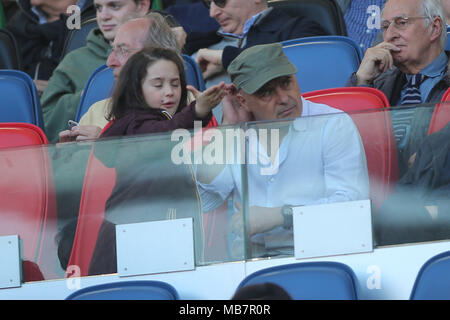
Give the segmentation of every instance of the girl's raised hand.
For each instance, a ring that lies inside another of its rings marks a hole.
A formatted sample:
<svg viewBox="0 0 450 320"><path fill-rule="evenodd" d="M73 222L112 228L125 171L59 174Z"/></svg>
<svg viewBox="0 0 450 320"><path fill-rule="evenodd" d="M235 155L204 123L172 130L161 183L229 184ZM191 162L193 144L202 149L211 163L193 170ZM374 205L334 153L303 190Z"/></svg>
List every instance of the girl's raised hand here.
<svg viewBox="0 0 450 320"><path fill-rule="evenodd" d="M213 86L209 88L203 92L201 92L189 85L187 87L188 90L192 92L196 99L196 104L195 108L196 114L199 118L203 118L207 116L211 110L219 104L226 93L226 86L224 82L221 82L220 84Z"/></svg>

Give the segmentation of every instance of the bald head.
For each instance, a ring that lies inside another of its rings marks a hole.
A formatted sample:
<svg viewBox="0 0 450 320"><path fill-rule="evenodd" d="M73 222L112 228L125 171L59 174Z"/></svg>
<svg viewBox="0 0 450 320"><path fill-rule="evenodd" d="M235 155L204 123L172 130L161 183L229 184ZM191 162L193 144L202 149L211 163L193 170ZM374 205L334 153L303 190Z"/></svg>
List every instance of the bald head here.
<svg viewBox="0 0 450 320"><path fill-rule="evenodd" d="M137 52L143 48L145 44L145 40L151 23L149 19L143 18L130 20L122 24L117 31L115 38L112 44L113 49L107 60L107 65L114 69L114 77L117 78L121 69L131 55Z"/></svg>

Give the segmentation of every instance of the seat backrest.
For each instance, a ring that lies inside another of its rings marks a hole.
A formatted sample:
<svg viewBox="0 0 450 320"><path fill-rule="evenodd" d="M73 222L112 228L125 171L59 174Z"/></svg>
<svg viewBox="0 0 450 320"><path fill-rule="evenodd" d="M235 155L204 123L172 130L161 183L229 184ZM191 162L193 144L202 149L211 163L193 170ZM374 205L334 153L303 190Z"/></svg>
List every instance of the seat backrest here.
<svg viewBox="0 0 450 320"><path fill-rule="evenodd" d="M96 245L99 231L104 219L105 204L111 194L116 182L116 172L114 168L107 167L91 153L87 166L82 191L76 231L68 266L74 265L79 266L80 276L87 276L89 273L89 267Z"/></svg>
<svg viewBox="0 0 450 320"><path fill-rule="evenodd" d="M380 91L376 89L365 87L348 87L314 91L302 95L306 99L318 103L322 103L349 113L359 131L365 150L370 182L370 191L371 197L376 211L393 190L398 178L398 167L396 146L389 112L382 108L390 107L386 96ZM355 112L355 111L371 110L369 112ZM381 109L378 112L374 109Z"/></svg>
<svg viewBox="0 0 450 320"><path fill-rule="evenodd" d="M437 255L428 260L421 268L418 274L413 287L410 298L412 300L450 300L450 250Z"/></svg>
<svg viewBox="0 0 450 320"><path fill-rule="evenodd" d="M428 133L429 135L438 131L444 128L450 120L450 87L445 93L442 98L442 102L446 102L441 104L437 104L433 113L432 118L430 122Z"/></svg>
<svg viewBox="0 0 450 320"><path fill-rule="evenodd" d="M97 19L95 18L90 18L82 22L80 28L75 28L69 32L63 47L63 52L61 56L63 58L67 54L72 51L81 47L86 46L87 38L88 35L91 30L98 27Z"/></svg>
<svg viewBox="0 0 450 320"><path fill-rule="evenodd" d="M105 65L102 65L95 70L91 75L86 83L85 87L82 94L80 102L75 119L76 122L80 121L81 117L87 112L91 105L99 101L107 98L111 96L114 84L113 68L109 68Z"/></svg>
<svg viewBox="0 0 450 320"><path fill-rule="evenodd" d="M48 144L47 138L42 130L35 125L24 123L0 123L0 222L0 235L11 235L18 234L23 242L23 259L36 263L40 267L46 265L50 268L54 267L55 261L48 259L49 255L56 258L56 248L54 244L54 236L56 232L56 199L50 161L46 147L31 147ZM44 267L40 270L47 275L49 270Z"/></svg>
<svg viewBox="0 0 450 320"><path fill-rule="evenodd" d="M286 1L275 1L269 2L269 6L279 8L281 9L291 16L298 16L300 15L305 16L316 22L322 26L328 34L346 36L347 34L346 26L342 11L341 10L334 0L288 0Z"/></svg>
<svg viewBox="0 0 450 320"><path fill-rule="evenodd" d="M45 133L41 107L36 88L32 79L24 72L17 70L0 70L0 122L21 122L33 124L39 126Z"/></svg>
<svg viewBox="0 0 450 320"><path fill-rule="evenodd" d="M87 82L83 91L75 120L77 123L88 110L92 104L99 101L107 98L111 96L114 85L113 69L109 68L105 65L102 65L93 72ZM189 55L183 55L185 66L186 78L187 84L189 84L201 91L205 90L204 80L201 72L196 62Z"/></svg>
<svg viewBox="0 0 450 320"><path fill-rule="evenodd" d="M194 86L197 90L202 91L206 89L202 73L198 65L195 61L194 59L187 55L183 54L183 58L185 66L186 80L187 84Z"/></svg>
<svg viewBox="0 0 450 320"><path fill-rule="evenodd" d="M179 295L176 289L166 282L158 281L140 280L142 281L120 281L92 286L81 289L73 293L66 298L66 300L179 300Z"/></svg>
<svg viewBox="0 0 450 320"><path fill-rule="evenodd" d="M338 36L323 36L319 37L310 37L290 40L282 42L284 52L289 59L298 69L297 77L301 92L307 92L317 90L330 88L345 87L348 80L352 74L357 71L362 60L362 53L361 49L354 40L348 37Z"/></svg>
<svg viewBox="0 0 450 320"><path fill-rule="evenodd" d="M274 283L282 288L295 300L358 300L358 283L355 275L351 268L344 264L335 262L309 262L307 263L296 263L267 268L258 271L246 277L239 285L237 289L238 290L246 286L267 283Z"/></svg>
<svg viewBox="0 0 450 320"><path fill-rule="evenodd" d="M11 34L8 30L4 29L0 29L0 69L11 69L20 70L20 57L18 47L13 34Z"/></svg>

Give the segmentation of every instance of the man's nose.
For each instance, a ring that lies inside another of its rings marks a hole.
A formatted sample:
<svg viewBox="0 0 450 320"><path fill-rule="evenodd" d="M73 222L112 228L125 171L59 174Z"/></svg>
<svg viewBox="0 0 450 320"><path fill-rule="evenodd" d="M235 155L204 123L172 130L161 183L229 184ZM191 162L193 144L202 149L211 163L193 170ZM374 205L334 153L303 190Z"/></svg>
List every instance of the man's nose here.
<svg viewBox="0 0 450 320"><path fill-rule="evenodd" d="M97 17L98 15L99 20L106 20L111 19L111 13L109 9L107 8L102 8L100 12L97 12Z"/></svg>
<svg viewBox="0 0 450 320"><path fill-rule="evenodd" d="M284 104L288 102L289 98L289 97L288 93L279 86L278 85L275 89L275 92L274 92L276 100L279 104Z"/></svg>
<svg viewBox="0 0 450 320"><path fill-rule="evenodd" d="M394 23L391 23L383 34L383 40L387 42L389 42L398 37L398 30L395 28Z"/></svg>
<svg viewBox="0 0 450 320"><path fill-rule="evenodd" d="M220 12L220 8L212 1L210 7L209 14L210 12L210 17L212 18L216 18Z"/></svg>
<svg viewBox="0 0 450 320"><path fill-rule="evenodd" d="M120 66L120 62L115 53L115 51L112 51L108 57L106 63L107 66L111 68L117 67Z"/></svg>

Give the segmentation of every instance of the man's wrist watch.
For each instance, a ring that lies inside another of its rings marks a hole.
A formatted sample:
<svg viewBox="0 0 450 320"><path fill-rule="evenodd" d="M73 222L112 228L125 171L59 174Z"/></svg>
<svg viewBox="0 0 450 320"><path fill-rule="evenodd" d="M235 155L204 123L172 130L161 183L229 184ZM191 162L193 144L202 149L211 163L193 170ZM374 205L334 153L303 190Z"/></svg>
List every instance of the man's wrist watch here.
<svg viewBox="0 0 450 320"><path fill-rule="evenodd" d="M293 224L293 210L292 206L287 205L283 205L281 209L281 213L283 217L284 221L283 227L286 228L292 228Z"/></svg>

